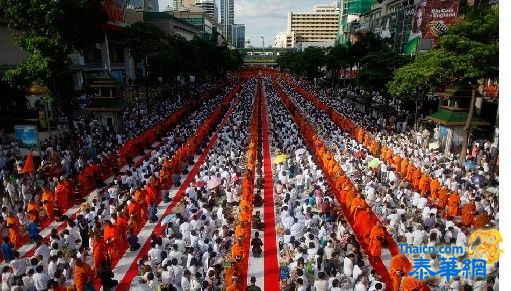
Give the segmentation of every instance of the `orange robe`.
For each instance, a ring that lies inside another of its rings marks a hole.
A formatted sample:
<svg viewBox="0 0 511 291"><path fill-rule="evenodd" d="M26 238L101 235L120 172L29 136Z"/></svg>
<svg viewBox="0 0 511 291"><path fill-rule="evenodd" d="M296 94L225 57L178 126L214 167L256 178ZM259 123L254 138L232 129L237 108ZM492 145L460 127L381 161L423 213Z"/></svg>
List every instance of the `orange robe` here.
<svg viewBox="0 0 511 291"><path fill-rule="evenodd" d="M482 213L475 217L474 220L473 225L474 229L477 229L486 227L487 224L490 223L491 219L490 218L486 213Z"/></svg>
<svg viewBox="0 0 511 291"><path fill-rule="evenodd" d="M416 168L412 175L412 183L414 188L417 189L419 188L419 181L421 177L422 174L420 170Z"/></svg>
<svg viewBox="0 0 511 291"><path fill-rule="evenodd" d="M364 209L364 210L357 211L355 218L354 230L364 239L366 239L369 235L371 231L372 227L372 223L373 219L368 211Z"/></svg>
<svg viewBox="0 0 511 291"><path fill-rule="evenodd" d="M412 265L408 259L405 255L400 254L400 255L395 256L391 259L390 266L390 275L392 280L393 290L400 290L401 281L402 277L407 276L412 269ZM402 271L402 274L397 273Z"/></svg>
<svg viewBox="0 0 511 291"><path fill-rule="evenodd" d="M444 209L446 207L448 199L448 189L444 187L443 186L439 192L439 197L438 195L439 200L438 205L441 209Z"/></svg>
<svg viewBox="0 0 511 291"><path fill-rule="evenodd" d="M355 197L352 201L351 203L350 212L353 215L355 215L357 211L361 209L362 208L364 208L366 204L364 199L363 198Z"/></svg>
<svg viewBox="0 0 511 291"><path fill-rule="evenodd" d="M398 155L396 155L393 160L393 164L396 169L397 172L400 172L401 170L401 162L402 160L400 156Z"/></svg>
<svg viewBox="0 0 511 291"><path fill-rule="evenodd" d="M101 266L102 263L105 259L106 247L104 242L102 238L98 238L93 240L92 246L93 250L93 257L95 269L98 270Z"/></svg>
<svg viewBox="0 0 511 291"><path fill-rule="evenodd" d="M104 225L104 239L107 244L109 253L113 258L117 256L117 251L119 247L118 243L119 233L117 226L113 225L112 226L108 225Z"/></svg>
<svg viewBox="0 0 511 291"><path fill-rule="evenodd" d="M371 256L376 257L380 257L381 255L381 249L383 241L385 234L384 230L381 226L375 225L371 230L370 234L369 235L370 242L369 243L369 249Z"/></svg>
<svg viewBox="0 0 511 291"><path fill-rule="evenodd" d="M425 285L425 284L418 280L413 277L408 276L404 278L403 277L401 288L402 286L402 291L425 291L430 289Z"/></svg>
<svg viewBox="0 0 511 291"><path fill-rule="evenodd" d="M122 245L122 249L123 248L127 247L127 235L128 229L129 227L128 222L125 217L119 216L118 216L116 220L116 224L119 232L119 240Z"/></svg>
<svg viewBox="0 0 511 291"><path fill-rule="evenodd" d="M95 277L95 273L88 264L84 263L85 262L81 262L76 264L73 271L74 279L74 283L76 290L77 291L84 291L85 289L86 282Z"/></svg>
<svg viewBox="0 0 511 291"><path fill-rule="evenodd" d="M51 222L53 220L54 216L54 201L55 199L53 193L49 191L44 191L42 195L41 200L43 203L43 208L44 208L47 215Z"/></svg>
<svg viewBox="0 0 511 291"><path fill-rule="evenodd" d="M402 160L401 165L401 169L400 173L403 175L407 174L406 173L406 171L408 167L409 163L408 158L407 160L406 158Z"/></svg>
<svg viewBox="0 0 511 291"><path fill-rule="evenodd" d="M35 202L31 201L28 202L27 209L28 219L32 221L33 222L39 219L39 207Z"/></svg>
<svg viewBox="0 0 511 291"><path fill-rule="evenodd" d="M232 248L231 253L233 259L237 260L237 258L242 258L244 257L244 253L243 246L239 243L235 243Z"/></svg>
<svg viewBox="0 0 511 291"><path fill-rule="evenodd" d="M437 179L433 179L430 184L430 186L431 200L434 201L438 198L438 192L440 188L440 183Z"/></svg>
<svg viewBox="0 0 511 291"><path fill-rule="evenodd" d="M69 197L71 192L70 191L69 186L67 182L61 182L56 186L55 191L55 199L58 206L62 214L68 210L69 206Z"/></svg>
<svg viewBox="0 0 511 291"><path fill-rule="evenodd" d="M423 174L420 179L419 182L419 189L420 191L423 196L427 194L429 192L430 186L429 178L427 175Z"/></svg>
<svg viewBox="0 0 511 291"><path fill-rule="evenodd" d="M16 247L18 247L20 234L19 230L21 225L17 217L11 214L9 215L8 215L6 220L6 224L8 227L8 236L11 243Z"/></svg>
<svg viewBox="0 0 511 291"><path fill-rule="evenodd" d="M463 207L461 211L461 222L464 226L468 227L471 226L474 220L474 216L473 213L475 210L475 204L472 202Z"/></svg>
<svg viewBox="0 0 511 291"><path fill-rule="evenodd" d="M457 216L459 211L460 199L459 194L455 193L451 195L448 200L448 216L452 217Z"/></svg>

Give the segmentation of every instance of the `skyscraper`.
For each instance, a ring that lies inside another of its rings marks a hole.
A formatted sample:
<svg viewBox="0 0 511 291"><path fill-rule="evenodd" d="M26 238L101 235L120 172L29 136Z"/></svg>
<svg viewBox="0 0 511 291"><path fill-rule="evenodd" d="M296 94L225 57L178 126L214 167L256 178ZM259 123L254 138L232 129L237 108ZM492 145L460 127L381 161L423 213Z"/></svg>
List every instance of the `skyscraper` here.
<svg viewBox="0 0 511 291"><path fill-rule="evenodd" d="M159 11L158 0L128 0L125 2L128 9L141 10L149 12L157 12Z"/></svg>
<svg viewBox="0 0 511 291"><path fill-rule="evenodd" d="M220 0L221 6L221 16L222 32L228 42L232 44L232 37L231 33L232 29L232 25L234 24L234 0Z"/></svg>
<svg viewBox="0 0 511 291"><path fill-rule="evenodd" d="M232 46L236 47L237 48L244 48L245 42L245 28L244 24L234 24L230 27L232 27L232 37L231 35L232 43L231 41Z"/></svg>
<svg viewBox="0 0 511 291"><path fill-rule="evenodd" d="M218 7L215 0L196 0L195 3L195 5L200 7L204 9L205 13L209 15L214 21L218 22Z"/></svg>

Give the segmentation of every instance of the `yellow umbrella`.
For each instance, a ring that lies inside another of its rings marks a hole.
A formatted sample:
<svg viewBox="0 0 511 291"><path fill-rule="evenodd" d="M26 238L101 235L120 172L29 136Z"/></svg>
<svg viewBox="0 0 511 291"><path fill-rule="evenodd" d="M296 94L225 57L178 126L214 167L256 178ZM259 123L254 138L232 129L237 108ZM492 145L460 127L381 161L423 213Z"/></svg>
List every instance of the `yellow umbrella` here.
<svg viewBox="0 0 511 291"><path fill-rule="evenodd" d="M279 164L284 162L286 161L288 156L285 154L281 154L279 155L274 158L274 162L275 164Z"/></svg>

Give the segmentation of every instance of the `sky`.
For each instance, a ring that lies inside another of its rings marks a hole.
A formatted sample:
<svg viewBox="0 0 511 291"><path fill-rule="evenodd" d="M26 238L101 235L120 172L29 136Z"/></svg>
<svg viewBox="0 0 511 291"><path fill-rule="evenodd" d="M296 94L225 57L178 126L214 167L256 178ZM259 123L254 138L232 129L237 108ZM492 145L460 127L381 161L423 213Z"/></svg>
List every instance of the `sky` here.
<svg viewBox="0 0 511 291"><path fill-rule="evenodd" d="M334 0L327 0L323 1L319 0L234 0L235 12L235 23L245 24L246 30L246 40L249 39L253 47L262 47L262 41L261 36L264 36L265 42L265 46L273 45L275 35L280 32L286 31L287 27L287 22L288 12L295 11L312 11L315 4L330 3ZM172 5L172 0L159 0L160 12L169 5ZM220 10L219 0L216 0Z"/></svg>

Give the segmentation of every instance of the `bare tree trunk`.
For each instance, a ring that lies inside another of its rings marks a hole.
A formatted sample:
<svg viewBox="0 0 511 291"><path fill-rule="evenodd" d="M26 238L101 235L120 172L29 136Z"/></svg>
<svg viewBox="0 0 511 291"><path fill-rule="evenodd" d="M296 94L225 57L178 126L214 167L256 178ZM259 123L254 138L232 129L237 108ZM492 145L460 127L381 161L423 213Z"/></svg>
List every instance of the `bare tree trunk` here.
<svg viewBox="0 0 511 291"><path fill-rule="evenodd" d="M475 99L476 89L474 86L472 89L472 94L470 103L469 112L467 118L466 124L464 128L464 134L462 144L462 148L461 150L459 162L461 163L465 162L466 157L467 153L468 141L470 133L471 125L473 117L475 104Z"/></svg>

